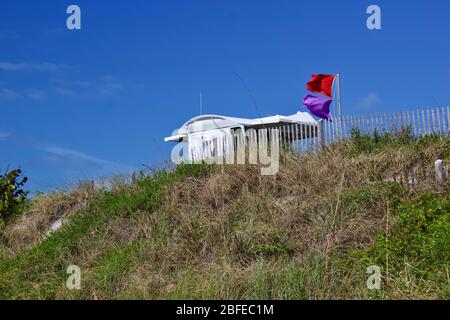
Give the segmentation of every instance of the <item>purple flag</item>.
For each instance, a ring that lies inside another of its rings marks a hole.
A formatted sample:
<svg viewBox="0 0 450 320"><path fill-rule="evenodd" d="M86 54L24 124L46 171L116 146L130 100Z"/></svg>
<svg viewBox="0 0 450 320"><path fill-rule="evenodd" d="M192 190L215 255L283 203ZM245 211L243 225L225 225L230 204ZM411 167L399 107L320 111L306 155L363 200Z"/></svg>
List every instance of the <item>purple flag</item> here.
<svg viewBox="0 0 450 320"><path fill-rule="evenodd" d="M331 99L326 99L307 94L304 98L303 102L303 106L307 108L314 115L321 118L325 119L329 121L332 121L332 117L330 113L330 105L332 101Z"/></svg>

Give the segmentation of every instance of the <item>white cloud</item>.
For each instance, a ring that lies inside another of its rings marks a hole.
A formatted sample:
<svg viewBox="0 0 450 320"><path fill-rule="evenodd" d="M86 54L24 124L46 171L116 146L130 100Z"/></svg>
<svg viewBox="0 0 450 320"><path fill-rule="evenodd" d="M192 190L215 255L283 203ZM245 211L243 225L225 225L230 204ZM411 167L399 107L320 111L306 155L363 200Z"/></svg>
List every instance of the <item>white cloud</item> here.
<svg viewBox="0 0 450 320"><path fill-rule="evenodd" d="M4 88L0 89L0 98L15 99L23 98L23 96L15 91L9 89Z"/></svg>
<svg viewBox="0 0 450 320"><path fill-rule="evenodd" d="M41 146L40 148L41 150L54 155L59 156L69 156L89 161L97 163L109 163L108 161L104 160L94 157L88 155L81 152L65 148L54 146Z"/></svg>
<svg viewBox="0 0 450 320"><path fill-rule="evenodd" d="M0 31L0 40L13 39L17 39L19 37L18 33L12 30L4 30Z"/></svg>
<svg viewBox="0 0 450 320"><path fill-rule="evenodd" d="M39 159L51 164L64 166L73 170L94 170L94 172L110 175L113 175L119 173L131 172L135 170L133 166L103 159L76 150L55 145L47 144L42 143L34 139L30 138L19 137L9 132L0 130L0 141L8 140L21 145L25 145L42 152Z"/></svg>
<svg viewBox="0 0 450 320"><path fill-rule="evenodd" d="M70 68L70 66L66 64L58 64L45 62L37 63L18 63L4 62L0 62L0 70L5 71L48 71L52 72L57 71L66 70Z"/></svg>
<svg viewBox="0 0 450 320"><path fill-rule="evenodd" d="M66 96L96 96L94 95L110 96L124 90L124 85L114 77L110 75L106 75L94 80L90 81L86 80L59 80L53 81L55 84L54 89L58 94Z"/></svg>
<svg viewBox="0 0 450 320"><path fill-rule="evenodd" d="M113 95L114 93L119 91L123 89L123 87L121 84L117 83L106 83L108 84L104 84L100 85L99 92L102 95Z"/></svg>
<svg viewBox="0 0 450 320"><path fill-rule="evenodd" d="M85 80L77 80L59 79L51 79L52 83L57 87L71 87L79 89L80 88L87 88L91 86L93 84L89 81Z"/></svg>
<svg viewBox="0 0 450 320"><path fill-rule="evenodd" d="M32 99L39 100L37 99L42 99L44 96L43 92L37 89L29 89L27 93L27 97L31 98Z"/></svg>
<svg viewBox="0 0 450 320"><path fill-rule="evenodd" d="M5 140L11 136L11 134L7 132L1 132L0 130L0 140Z"/></svg>
<svg viewBox="0 0 450 320"><path fill-rule="evenodd" d="M123 85L116 80L113 76L109 75L106 75L101 78L99 85L99 93L103 95L111 95L123 89Z"/></svg>
<svg viewBox="0 0 450 320"><path fill-rule="evenodd" d="M55 88L55 91L59 94L65 96L75 96L76 94L76 92L74 90L62 88Z"/></svg>
<svg viewBox="0 0 450 320"><path fill-rule="evenodd" d="M5 88L1 88L3 89L0 89L0 98L7 99L20 99L27 98L35 100L42 99L44 96L43 92L40 90L33 88L27 90L26 93L20 93L14 90L9 89Z"/></svg>
<svg viewBox="0 0 450 320"><path fill-rule="evenodd" d="M57 146L45 145L35 145L36 148L49 154L50 158L54 162L61 161L80 162L89 163L105 170L109 170L114 171L118 170L123 171L123 170L132 171L131 167L121 164L106 160L80 152L75 150Z"/></svg>
<svg viewBox="0 0 450 320"><path fill-rule="evenodd" d="M361 107L365 108L369 108L375 105L379 102L379 98L377 94L373 93L368 93L366 97L361 98L358 104Z"/></svg>

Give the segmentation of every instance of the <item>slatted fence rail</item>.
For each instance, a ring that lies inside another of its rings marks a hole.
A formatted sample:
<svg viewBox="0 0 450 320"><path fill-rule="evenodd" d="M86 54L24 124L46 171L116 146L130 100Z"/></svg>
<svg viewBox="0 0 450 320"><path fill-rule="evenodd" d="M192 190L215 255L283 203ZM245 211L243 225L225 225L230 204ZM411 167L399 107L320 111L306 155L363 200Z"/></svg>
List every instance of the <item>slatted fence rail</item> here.
<svg viewBox="0 0 450 320"><path fill-rule="evenodd" d="M336 117L333 122L322 122L323 144L330 144L342 140L351 138L352 129L358 129L360 133L372 135L377 131L380 135L384 132L396 133L405 128L409 128L412 134L416 137L433 134L441 136L446 136L450 134L450 106L445 107L438 107L430 109L423 109L411 111L393 112L388 113L384 112L368 115L351 115L340 117Z"/></svg>

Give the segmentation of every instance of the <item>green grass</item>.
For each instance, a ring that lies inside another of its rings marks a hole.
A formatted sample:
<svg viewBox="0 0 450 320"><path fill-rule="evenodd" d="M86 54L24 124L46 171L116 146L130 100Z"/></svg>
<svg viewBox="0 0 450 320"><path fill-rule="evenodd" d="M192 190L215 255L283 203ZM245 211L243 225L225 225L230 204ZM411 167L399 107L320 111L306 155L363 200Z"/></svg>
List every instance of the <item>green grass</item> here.
<svg viewBox="0 0 450 320"><path fill-rule="evenodd" d="M181 166L172 172L160 172L154 177L144 177L137 182L139 188L118 192L105 192L94 199L88 208L75 215L69 224L23 254L11 260L2 261L0 265L0 298L19 299L32 299L55 298L54 293L62 287L67 277L66 270L67 266L74 264L85 265L83 261L73 260L79 252L80 243L83 243L84 249L97 245L98 237L105 229L108 220L115 216L129 216L140 210L154 211L161 205L165 188L172 183L189 176L197 177L205 174L209 168L205 166L199 165L197 166ZM111 248L109 252L102 255L94 262L95 278L100 287L107 289L113 287L117 278L122 271L128 268L128 264L140 249L141 243L137 242L130 245L125 245ZM91 239L86 239L87 235L93 235Z"/></svg>
<svg viewBox="0 0 450 320"><path fill-rule="evenodd" d="M389 213L391 220L395 221L388 230L380 230L374 243L364 248L336 254L331 260L331 268L335 274L330 277L338 280L333 289L336 297L346 297L359 291L358 295L363 298L372 299L449 299L450 226L450 198L447 194L443 197L433 193L423 193L406 201L391 204ZM365 270L372 265L379 266L382 274L381 290L370 290L366 288L367 275Z"/></svg>
<svg viewBox="0 0 450 320"><path fill-rule="evenodd" d="M372 134L362 133L357 129L352 129L351 134L351 140L347 143L336 144L337 147L345 147L347 153L352 156L357 156L363 154L375 154L384 152L387 148L404 149L408 149L415 152L418 160L428 160L424 151L426 147L432 145L439 148L439 152L435 154L438 158L447 160L450 159L450 138L443 138L436 134L431 134L418 137L414 136L410 127L403 127L395 133L383 132L378 132L376 129Z"/></svg>
<svg viewBox="0 0 450 320"><path fill-rule="evenodd" d="M149 177L142 174L133 185L96 194L87 207L70 216L70 223L37 244L27 247L13 256L0 253L0 299L270 299L418 299L449 298L450 218L450 192L431 185L419 185L413 190L382 179L389 171L415 164L427 165L437 157L449 157L449 139L430 137L411 139L405 133L402 138L358 136L353 141L340 143L316 156L292 160L284 159L277 176L261 178L258 171L245 166L231 168L223 173L207 165L186 165L169 172L161 171ZM67 266L77 264L82 270L81 290L69 290L65 287ZM371 265L379 265L383 274L381 290L368 290L366 268ZM8 250L8 244L5 240L1 245L2 253Z"/></svg>
<svg viewBox="0 0 450 320"><path fill-rule="evenodd" d="M255 269L251 275L249 286L247 290L246 298L251 299L261 299L265 300L278 299L288 300L315 299L314 294L311 293L312 289L316 292L323 290L324 280L324 263L323 256L319 254L312 257L307 257L298 265L293 259L284 260L280 260L273 264L262 261L256 265Z"/></svg>
<svg viewBox="0 0 450 320"><path fill-rule="evenodd" d="M413 200L400 205L395 213L397 220L395 226L386 234L381 234L374 245L367 250L367 259L380 266L387 275L386 280L407 286L412 284L422 286L422 289L427 290L443 298L450 298L449 292L450 252L450 199L440 197L435 194L425 193Z"/></svg>

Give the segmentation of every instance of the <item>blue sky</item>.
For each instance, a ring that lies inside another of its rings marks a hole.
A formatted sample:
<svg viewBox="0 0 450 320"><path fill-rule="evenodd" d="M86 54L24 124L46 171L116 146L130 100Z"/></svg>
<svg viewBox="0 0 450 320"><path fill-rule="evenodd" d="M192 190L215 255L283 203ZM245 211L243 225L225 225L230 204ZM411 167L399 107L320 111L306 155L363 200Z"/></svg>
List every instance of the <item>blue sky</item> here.
<svg viewBox="0 0 450 320"><path fill-rule="evenodd" d="M306 92L305 85L312 73L341 73L343 111L347 114L370 113L380 111L396 111L450 104L450 0L420 1L197 1L25 1L17 0L2 3L0 14L0 169L21 166L30 179L29 188L34 191L68 187L76 181L121 173L160 163L169 158L172 145L163 143L163 138L190 118L198 114L198 95L203 92L203 113L214 113L249 118L277 114L292 114L300 110L300 101ZM381 6L382 30L368 30L366 26L366 9L371 3ZM70 31L66 27L66 7L75 3L81 7L81 30Z"/></svg>

